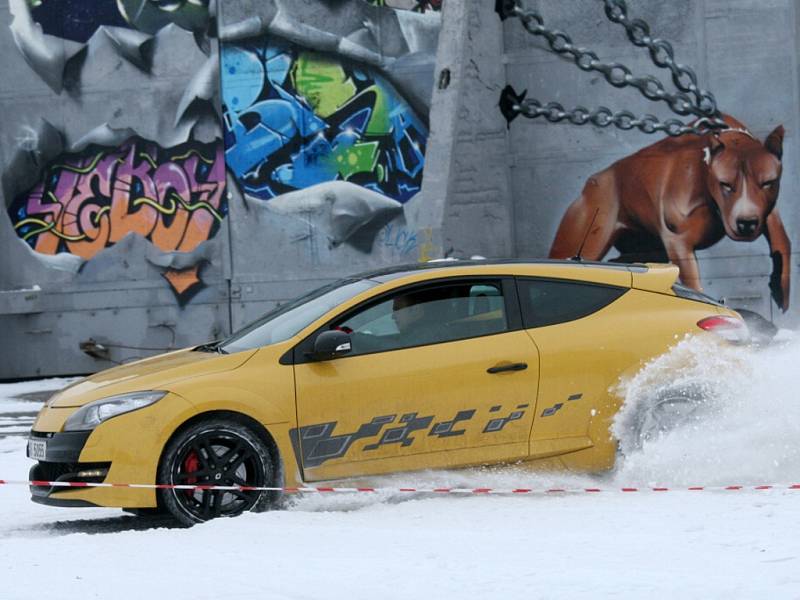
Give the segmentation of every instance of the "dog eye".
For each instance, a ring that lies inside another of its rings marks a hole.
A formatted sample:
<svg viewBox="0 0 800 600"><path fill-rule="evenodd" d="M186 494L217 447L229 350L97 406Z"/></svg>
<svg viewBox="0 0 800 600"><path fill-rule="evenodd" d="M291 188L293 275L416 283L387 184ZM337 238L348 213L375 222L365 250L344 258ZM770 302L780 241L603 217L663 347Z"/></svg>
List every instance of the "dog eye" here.
<svg viewBox="0 0 800 600"><path fill-rule="evenodd" d="M733 191L733 189L734 189L732 185L726 182L720 182L721 187L724 191L729 193Z"/></svg>
<svg viewBox="0 0 800 600"><path fill-rule="evenodd" d="M772 179L761 184L762 189L768 189L772 188L776 184L778 180L776 179Z"/></svg>

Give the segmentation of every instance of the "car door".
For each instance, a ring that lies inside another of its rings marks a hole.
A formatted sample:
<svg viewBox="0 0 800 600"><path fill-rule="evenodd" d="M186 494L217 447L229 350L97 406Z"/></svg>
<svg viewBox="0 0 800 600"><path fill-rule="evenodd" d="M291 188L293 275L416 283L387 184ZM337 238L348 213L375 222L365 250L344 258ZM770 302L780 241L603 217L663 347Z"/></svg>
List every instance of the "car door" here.
<svg viewBox="0 0 800 600"><path fill-rule="evenodd" d="M352 353L332 360L306 361L296 352L295 377L298 427L290 433L305 480L310 481L438 467L454 467L527 457L539 372L537 349L522 329L515 287L511 278L449 279L399 289L364 304L326 325L322 330L339 329L351 334Z"/></svg>
<svg viewBox="0 0 800 600"><path fill-rule="evenodd" d="M611 389L618 377L621 351L614 339L624 339L625 308L616 303L629 289L625 286L579 281L542 278L517 278L524 327L540 352L540 385L531 441L531 454L534 458L590 448L594 443L589 434L592 418L608 420L617 410ZM621 275L620 282L624 281L626 273ZM607 436L607 427L602 435Z"/></svg>

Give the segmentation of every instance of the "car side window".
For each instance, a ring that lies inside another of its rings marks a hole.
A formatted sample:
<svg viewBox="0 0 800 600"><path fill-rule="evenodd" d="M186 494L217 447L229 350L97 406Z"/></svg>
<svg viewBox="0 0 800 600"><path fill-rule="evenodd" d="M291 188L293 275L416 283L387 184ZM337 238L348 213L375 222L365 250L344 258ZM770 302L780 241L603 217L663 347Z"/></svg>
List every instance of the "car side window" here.
<svg viewBox="0 0 800 600"><path fill-rule="evenodd" d="M572 321L589 315L603 308L618 299L628 289L620 287L593 283L542 279L517 279L524 326L527 329Z"/></svg>
<svg viewBox="0 0 800 600"><path fill-rule="evenodd" d="M424 287L400 292L347 316L332 326L350 334L352 347L351 355L371 353L445 342L505 332L508 328L501 281L482 281L478 282L462 282Z"/></svg>

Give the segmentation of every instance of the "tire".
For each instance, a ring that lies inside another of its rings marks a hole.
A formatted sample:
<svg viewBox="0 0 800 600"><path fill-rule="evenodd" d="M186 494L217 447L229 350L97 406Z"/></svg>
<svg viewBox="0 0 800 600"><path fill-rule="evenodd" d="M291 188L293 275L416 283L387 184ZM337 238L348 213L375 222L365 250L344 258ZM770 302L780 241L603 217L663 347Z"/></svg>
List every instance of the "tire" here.
<svg viewBox="0 0 800 600"><path fill-rule="evenodd" d="M630 423L632 428L630 439L632 443L631 450L640 450L645 443L653 441L698 417L706 402L708 395L706 390L699 383L667 388L661 391L650 401L640 404Z"/></svg>
<svg viewBox="0 0 800 600"><path fill-rule="evenodd" d="M158 482L171 484L234 485L259 487L274 486L276 469L269 448L262 438L246 425L232 419L209 419L194 424L174 436L166 446L158 471ZM277 493L268 491L237 491L160 489L159 503L181 524L189 526L215 518L236 516L247 511L261 512L268 509L275 501Z"/></svg>

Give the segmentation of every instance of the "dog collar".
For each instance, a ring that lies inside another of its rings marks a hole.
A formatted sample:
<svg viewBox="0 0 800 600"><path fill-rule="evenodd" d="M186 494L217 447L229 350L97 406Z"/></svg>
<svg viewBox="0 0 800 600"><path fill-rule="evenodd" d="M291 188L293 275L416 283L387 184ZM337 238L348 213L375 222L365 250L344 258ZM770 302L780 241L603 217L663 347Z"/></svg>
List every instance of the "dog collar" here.
<svg viewBox="0 0 800 600"><path fill-rule="evenodd" d="M755 136L746 128L730 128L719 131L719 135L730 133L739 133L744 134L755 140Z"/></svg>
<svg viewBox="0 0 800 600"><path fill-rule="evenodd" d="M719 136L729 133L738 133L746 135L755 140L755 136L746 128L736 128L730 127L723 130L718 131L717 134ZM707 165L709 165L711 161L711 149L707 146L703 148L703 162Z"/></svg>

